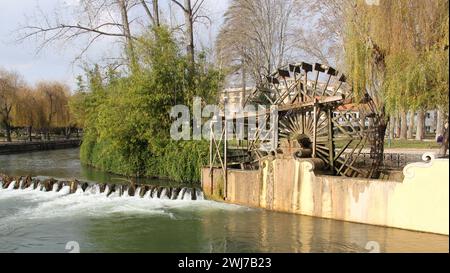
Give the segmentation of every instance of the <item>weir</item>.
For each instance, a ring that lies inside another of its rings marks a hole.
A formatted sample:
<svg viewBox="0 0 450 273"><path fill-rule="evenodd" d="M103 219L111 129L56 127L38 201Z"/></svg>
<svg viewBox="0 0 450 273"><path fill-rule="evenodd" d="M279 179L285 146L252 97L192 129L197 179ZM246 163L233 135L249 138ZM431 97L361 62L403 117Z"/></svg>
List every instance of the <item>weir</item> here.
<svg viewBox="0 0 450 273"><path fill-rule="evenodd" d="M11 190L33 190L45 192L59 192L65 194L87 193L94 194L101 194L110 197L135 197L147 199L176 200L183 200L187 201L204 200L204 196L201 189L193 187L180 187L158 186L143 184L112 184L114 183L105 184L86 182L81 182L76 180L66 181L59 181L53 178L42 180L28 176L11 177L6 175L0 175L0 188Z"/></svg>

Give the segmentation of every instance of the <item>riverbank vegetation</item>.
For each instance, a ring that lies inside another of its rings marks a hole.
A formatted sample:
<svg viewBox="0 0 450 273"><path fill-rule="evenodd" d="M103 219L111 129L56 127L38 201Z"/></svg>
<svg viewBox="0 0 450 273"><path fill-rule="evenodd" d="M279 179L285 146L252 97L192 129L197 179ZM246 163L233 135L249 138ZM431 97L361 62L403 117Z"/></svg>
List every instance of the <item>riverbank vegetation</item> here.
<svg viewBox="0 0 450 273"><path fill-rule="evenodd" d="M200 55L193 68L189 59L183 55L175 40L166 28L159 27L145 34L134 43L136 55L131 73L123 75L110 71L103 75L96 65L87 74L86 84L81 84L71 104L74 113L84 125L85 130L80 159L85 163L115 173L132 176L150 176L165 177L182 182L200 181L200 166L207 164L209 143L202 141L175 141L171 139L170 128L172 121L169 115L172 105L192 105L193 96L200 96L205 103L214 101L220 82L219 72Z"/></svg>
<svg viewBox="0 0 450 273"><path fill-rule="evenodd" d="M66 138L70 138L71 134L77 132L78 125L71 115L68 106L69 101L71 97L70 91L68 86L60 82L41 81L34 86L31 86L26 83L21 75L15 72L0 69L0 128L3 128L5 132L3 136L6 142L10 142L13 140L31 141L37 139L49 140L52 134L60 135Z"/></svg>

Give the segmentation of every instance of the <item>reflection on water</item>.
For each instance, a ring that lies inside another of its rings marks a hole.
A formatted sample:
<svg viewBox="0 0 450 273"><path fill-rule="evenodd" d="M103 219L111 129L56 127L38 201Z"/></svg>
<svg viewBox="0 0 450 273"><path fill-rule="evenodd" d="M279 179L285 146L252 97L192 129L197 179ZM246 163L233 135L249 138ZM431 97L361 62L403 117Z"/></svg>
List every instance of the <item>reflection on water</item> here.
<svg viewBox="0 0 450 273"><path fill-rule="evenodd" d="M448 252L448 236L444 236L373 226L281 213L277 213L208 201L165 200L134 197L107 197L101 194L85 193L80 192L72 195L54 192L44 192L29 190L0 190L0 252L65 252L66 242L75 241L79 243L81 252L293 252L369 252L365 247L369 241L378 242L381 252ZM80 167L77 154L79 150L65 150L6 156L0 156L0 172L17 175L22 174L41 175L59 177L74 177L85 180L100 181L111 181L114 177L91 169Z"/></svg>
<svg viewBox="0 0 450 273"><path fill-rule="evenodd" d="M75 178L81 181L91 182L110 183L110 182L119 183L129 180L124 177L104 172L91 167L85 166L80 163L79 156L80 149L76 149L54 150L25 153L9 155L0 155L0 173L4 173L13 176L24 176L28 175L35 176L45 176L64 179ZM138 183L162 184L170 186L178 184L167 180L161 180L146 178L137 179Z"/></svg>

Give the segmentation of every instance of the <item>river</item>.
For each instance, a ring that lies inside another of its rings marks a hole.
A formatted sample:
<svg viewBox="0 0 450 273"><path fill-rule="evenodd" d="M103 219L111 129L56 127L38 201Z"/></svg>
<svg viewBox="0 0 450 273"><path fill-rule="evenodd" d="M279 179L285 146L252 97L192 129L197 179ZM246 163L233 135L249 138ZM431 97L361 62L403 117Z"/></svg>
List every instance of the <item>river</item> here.
<svg viewBox="0 0 450 273"><path fill-rule="evenodd" d="M272 212L203 200L190 201L186 200L169 200L133 197L109 197L100 194L78 193L70 195L60 192L44 192L28 189L22 190L0 189L0 252L67 252L66 247L76 244L81 252L229 252L369 252L366 248L371 245L383 252L449 252L449 238L445 236L330 220L297 215ZM0 173L15 175L49 176L57 178L75 178L83 181L102 182L124 181L119 177L81 166L78 155L80 149L69 149L11 155L0 155ZM144 183L167 184L175 184L168 181L145 180Z"/></svg>

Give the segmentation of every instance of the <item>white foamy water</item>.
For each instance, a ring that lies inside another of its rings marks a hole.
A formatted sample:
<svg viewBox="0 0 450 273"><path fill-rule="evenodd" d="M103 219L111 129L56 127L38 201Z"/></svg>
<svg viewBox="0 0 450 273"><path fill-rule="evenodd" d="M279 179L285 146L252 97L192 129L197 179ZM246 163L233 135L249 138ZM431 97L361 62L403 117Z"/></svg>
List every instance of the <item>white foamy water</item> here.
<svg viewBox="0 0 450 273"><path fill-rule="evenodd" d="M15 186L16 181L12 181L8 187L7 189L9 190L13 190L14 188L14 184Z"/></svg>
<svg viewBox="0 0 450 273"><path fill-rule="evenodd" d="M143 197L143 199L149 199L151 194L151 190L150 190L148 191L147 191Z"/></svg>
<svg viewBox="0 0 450 273"><path fill-rule="evenodd" d="M167 190L168 189L164 188L161 193L160 198L161 199L163 199L166 200L170 198L167 196Z"/></svg>
<svg viewBox="0 0 450 273"><path fill-rule="evenodd" d="M139 196L141 189L141 187L137 187L135 192L135 196Z"/></svg>
<svg viewBox="0 0 450 273"><path fill-rule="evenodd" d="M34 206L21 209L16 213L0 220L0 223L22 219L32 219L66 217L107 217L118 213L122 214L143 215L155 215L173 217L173 214L169 210L174 209L202 210L219 209L230 210L243 209L239 206L226 204L203 200L203 195L199 190L197 195L198 199L194 201L190 200L190 189L185 188L180 191L188 193L183 199L171 200L167 195L167 189L163 189L161 193L161 198L157 198L157 189L153 190L152 197L151 199L149 190L142 199L137 192L136 196L128 196L128 194L120 196L118 192L113 192L110 196L106 196L107 188L104 193L100 194L100 187L97 185L91 185L83 192L80 185L74 194L69 194L70 190L70 186L63 186L58 193L56 183L51 192L39 191L40 187L34 190L32 186L26 189L13 190L13 182L7 189L0 189L0 201L12 200L17 201L21 200L33 203Z"/></svg>
<svg viewBox="0 0 450 273"><path fill-rule="evenodd" d="M151 198L154 199L158 199L157 193L158 195L158 191L155 187L152 191Z"/></svg>
<svg viewBox="0 0 450 273"><path fill-rule="evenodd" d="M184 189L181 189L178 195L177 200L182 200L183 198L184 193L185 195L186 189L187 188L182 188Z"/></svg>
<svg viewBox="0 0 450 273"><path fill-rule="evenodd" d="M272 213L262 213L258 210L210 201L192 201L149 198L150 192L145 193L148 198L115 196L110 197L99 193L99 187L93 185L75 194L69 194L70 186L63 186L59 192L45 192L29 188L22 190L0 189L0 252L30 251L45 252L64 252L66 243L71 240L79 241L83 252L98 252L105 251L105 245L111 247L106 250L113 252L117 251L168 252L175 252L179 243L179 237L196 236L207 239L186 241L193 244L189 250L200 252L210 251L225 252L249 251L260 250L264 252L276 251L285 252L294 251L305 252L365 252L364 246L367 242L367 234L371 234L370 240L391 242L391 251L398 251L398 245L403 245L403 250L421 252L433 242L434 246L429 249L448 251L448 236L427 235L399 230L319 219L292 215ZM224 249L223 240L224 235L247 244L229 244ZM181 190L188 196L193 190L186 188ZM196 197L204 196L200 191L196 191ZM316 236L319 240L313 242L310 236ZM262 245L261 234L264 234L265 240ZM248 244L248 248L241 247Z"/></svg>

